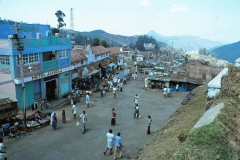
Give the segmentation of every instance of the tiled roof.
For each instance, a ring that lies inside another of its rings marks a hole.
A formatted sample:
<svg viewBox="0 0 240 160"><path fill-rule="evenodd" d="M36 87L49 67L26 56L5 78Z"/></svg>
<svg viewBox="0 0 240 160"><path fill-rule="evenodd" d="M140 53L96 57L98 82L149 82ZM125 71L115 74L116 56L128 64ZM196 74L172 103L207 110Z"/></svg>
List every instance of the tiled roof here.
<svg viewBox="0 0 240 160"><path fill-rule="evenodd" d="M92 50L95 55L100 55L110 53L110 51L106 48L100 45L101 46L97 46L91 47Z"/></svg>
<svg viewBox="0 0 240 160"><path fill-rule="evenodd" d="M111 48L106 48L110 51L110 55L121 54L121 52L119 48L117 47L109 47Z"/></svg>
<svg viewBox="0 0 240 160"><path fill-rule="evenodd" d="M79 49L73 49L71 52L71 63L80 62L87 59L87 57L85 55L85 50Z"/></svg>

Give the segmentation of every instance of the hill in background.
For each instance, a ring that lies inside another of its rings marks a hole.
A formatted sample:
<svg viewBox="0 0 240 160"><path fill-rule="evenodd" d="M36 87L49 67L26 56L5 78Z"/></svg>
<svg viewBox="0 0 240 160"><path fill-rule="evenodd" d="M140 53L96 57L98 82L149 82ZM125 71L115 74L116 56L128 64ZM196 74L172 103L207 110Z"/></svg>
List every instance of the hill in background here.
<svg viewBox="0 0 240 160"><path fill-rule="evenodd" d="M215 41L213 41L206 39L201 38L194 36L187 36L189 35L183 36L163 36L157 33L153 30L146 34L152 36L157 40L163 42L167 44L176 48L181 48L181 49L189 51L190 50L197 50L200 48L205 48L209 49L214 47L223 45L223 43Z"/></svg>
<svg viewBox="0 0 240 160"><path fill-rule="evenodd" d="M235 63L235 60L240 57L240 41L238 42L222 46L212 50L211 53L212 54L217 58L222 59L228 61L232 63Z"/></svg>

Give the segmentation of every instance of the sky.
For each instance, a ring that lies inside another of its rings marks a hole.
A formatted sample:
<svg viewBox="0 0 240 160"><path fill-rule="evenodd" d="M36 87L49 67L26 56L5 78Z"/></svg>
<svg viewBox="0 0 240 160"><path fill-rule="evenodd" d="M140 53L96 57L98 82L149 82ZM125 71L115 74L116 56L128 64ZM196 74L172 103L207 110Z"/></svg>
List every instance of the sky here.
<svg viewBox="0 0 240 160"><path fill-rule="evenodd" d="M65 23L68 25L64 28L71 29L70 23L71 15L70 9L73 8L74 25L74 30L82 32L100 29L106 31L107 33L127 36L140 35L146 34L152 30L161 35L166 36L175 36L190 35L217 41L232 43L240 40L240 0L57 0L0 0L0 18L31 23L49 24L52 27L57 27L57 18L54 13L58 10L61 10L66 15L64 18Z"/></svg>

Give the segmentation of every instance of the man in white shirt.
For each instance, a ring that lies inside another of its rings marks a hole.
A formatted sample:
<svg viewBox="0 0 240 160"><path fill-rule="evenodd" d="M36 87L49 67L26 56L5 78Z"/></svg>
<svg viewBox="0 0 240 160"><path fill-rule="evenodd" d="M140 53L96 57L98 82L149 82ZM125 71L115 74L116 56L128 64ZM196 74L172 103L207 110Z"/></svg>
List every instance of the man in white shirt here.
<svg viewBox="0 0 240 160"><path fill-rule="evenodd" d="M111 130L110 128L109 133L106 134L107 140L107 148L105 152L104 153L105 156L107 152L110 148L110 153L108 154L112 154L112 152L114 145L114 138L115 140L114 135L112 132L112 128Z"/></svg>
<svg viewBox="0 0 240 160"><path fill-rule="evenodd" d="M74 119L76 119L76 112L77 114L76 106L76 102L74 102L72 108L72 112L74 115Z"/></svg>
<svg viewBox="0 0 240 160"><path fill-rule="evenodd" d="M164 98L166 98L167 90L166 86L165 88L164 86L163 92Z"/></svg>
<svg viewBox="0 0 240 160"><path fill-rule="evenodd" d="M178 93L179 84L176 84L176 90Z"/></svg>
<svg viewBox="0 0 240 160"><path fill-rule="evenodd" d="M83 111L83 112L80 116L79 123L82 118L83 125L82 130L83 135L85 132L87 119L87 115L85 111Z"/></svg>
<svg viewBox="0 0 240 160"><path fill-rule="evenodd" d="M50 125L52 126L53 119L54 113L52 112L50 119Z"/></svg>
<svg viewBox="0 0 240 160"><path fill-rule="evenodd" d="M116 97L116 90L117 90L115 86L113 88L113 93L115 99Z"/></svg>
<svg viewBox="0 0 240 160"><path fill-rule="evenodd" d="M136 93L136 96L134 98L134 102L137 107L138 103L138 95Z"/></svg>

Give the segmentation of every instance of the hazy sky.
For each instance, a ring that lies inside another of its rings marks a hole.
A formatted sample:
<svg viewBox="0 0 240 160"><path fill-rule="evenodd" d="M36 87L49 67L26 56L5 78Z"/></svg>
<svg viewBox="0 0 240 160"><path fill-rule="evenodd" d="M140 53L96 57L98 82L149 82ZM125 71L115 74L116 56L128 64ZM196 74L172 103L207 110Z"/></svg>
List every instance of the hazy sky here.
<svg viewBox="0 0 240 160"><path fill-rule="evenodd" d="M57 27L57 19L54 13L58 10L62 10L66 15L64 19L67 25L66 28L70 28L70 8L73 8L74 12L74 29L78 31L90 31L100 29L112 34L117 34L129 36L147 34L150 30L154 30L159 34L166 36L171 36L188 35L197 36L213 40L229 42L236 42L240 40L240 0L0 0L0 15L1 19L7 19L32 23L49 24L53 27Z"/></svg>

